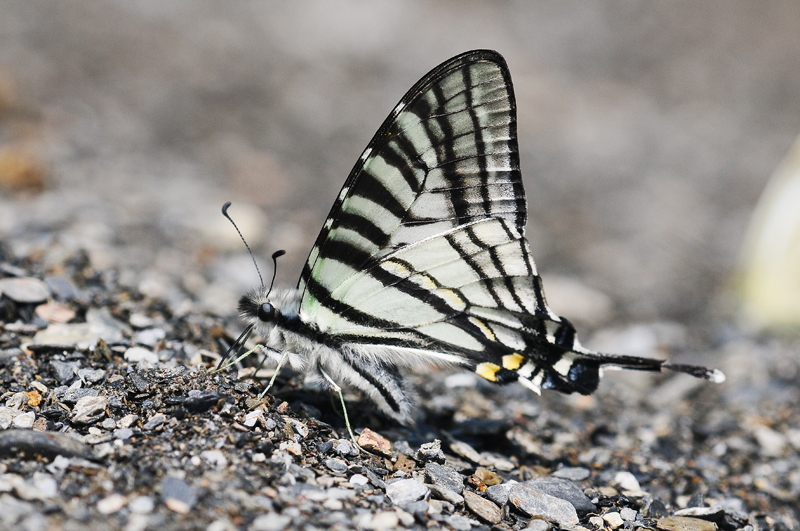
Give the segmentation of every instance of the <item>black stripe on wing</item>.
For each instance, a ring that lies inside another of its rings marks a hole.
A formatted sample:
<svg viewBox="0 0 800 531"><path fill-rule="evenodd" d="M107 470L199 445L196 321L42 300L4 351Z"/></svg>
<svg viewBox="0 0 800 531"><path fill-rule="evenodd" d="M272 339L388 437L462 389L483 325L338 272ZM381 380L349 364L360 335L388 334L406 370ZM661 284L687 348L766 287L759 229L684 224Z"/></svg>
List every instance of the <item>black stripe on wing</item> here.
<svg viewBox="0 0 800 531"><path fill-rule="evenodd" d="M319 279L332 271L324 262L347 256L347 262L355 271L367 267L377 258L414 241L477 219L503 216L523 231L527 218L524 193L521 181L516 133L516 107L508 69L502 57L495 52L480 50L460 55L438 66L412 87L382 125L348 177L310 254L298 284L306 299L311 297L328 306L336 305L336 301L320 301L307 289L313 275ZM326 278L322 283L331 288L346 278Z"/></svg>

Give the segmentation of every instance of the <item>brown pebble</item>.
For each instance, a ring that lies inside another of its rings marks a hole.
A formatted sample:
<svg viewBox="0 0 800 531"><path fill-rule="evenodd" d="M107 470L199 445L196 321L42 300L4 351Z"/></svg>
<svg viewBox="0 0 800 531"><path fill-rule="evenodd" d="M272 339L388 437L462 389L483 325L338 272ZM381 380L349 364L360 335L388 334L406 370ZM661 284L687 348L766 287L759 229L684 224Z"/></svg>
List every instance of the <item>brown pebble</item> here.
<svg viewBox="0 0 800 531"><path fill-rule="evenodd" d="M491 501L484 498L472 492L464 490L463 495L467 508L479 518L489 524L498 524L502 519L502 512L501 508Z"/></svg>
<svg viewBox="0 0 800 531"><path fill-rule="evenodd" d="M65 324L72 320L77 314L71 309L57 302L52 301L35 307L36 315L49 322Z"/></svg>
<svg viewBox="0 0 800 531"><path fill-rule="evenodd" d="M384 456L392 456L392 446L390 441L368 428L364 428L357 441L358 445L371 452Z"/></svg>
<svg viewBox="0 0 800 531"><path fill-rule="evenodd" d="M502 477L492 471L482 467L476 469L474 474L484 485L488 487L502 483L503 481Z"/></svg>
<svg viewBox="0 0 800 531"><path fill-rule="evenodd" d="M42 396L38 390L33 390L28 392L24 393L28 400L28 405L34 407L38 406L41 402Z"/></svg>
<svg viewBox="0 0 800 531"><path fill-rule="evenodd" d="M393 466L394 470L400 470L406 472L410 472L416 469L416 462L406 456L405 454L399 453L396 461Z"/></svg>
<svg viewBox="0 0 800 531"><path fill-rule="evenodd" d="M673 516L669 517L664 517L657 520L657 528L667 531L713 531L717 529L717 525L713 522L690 517Z"/></svg>

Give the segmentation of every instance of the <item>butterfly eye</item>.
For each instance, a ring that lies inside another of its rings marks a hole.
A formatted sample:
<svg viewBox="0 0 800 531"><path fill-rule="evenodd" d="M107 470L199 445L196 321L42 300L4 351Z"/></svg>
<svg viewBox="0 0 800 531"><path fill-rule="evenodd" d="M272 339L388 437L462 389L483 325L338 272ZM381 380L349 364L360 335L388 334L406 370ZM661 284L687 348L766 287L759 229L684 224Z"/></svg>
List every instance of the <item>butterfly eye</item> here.
<svg viewBox="0 0 800 531"><path fill-rule="evenodd" d="M267 302L261 305L258 311L258 317L260 321L267 322L273 320L275 313L275 309L272 304Z"/></svg>

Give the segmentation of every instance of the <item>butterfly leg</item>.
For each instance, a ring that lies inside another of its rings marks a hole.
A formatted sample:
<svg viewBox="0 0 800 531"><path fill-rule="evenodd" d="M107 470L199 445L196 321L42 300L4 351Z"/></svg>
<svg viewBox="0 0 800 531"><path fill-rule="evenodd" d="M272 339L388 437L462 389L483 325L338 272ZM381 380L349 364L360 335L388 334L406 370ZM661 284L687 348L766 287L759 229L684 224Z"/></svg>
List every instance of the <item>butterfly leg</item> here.
<svg viewBox="0 0 800 531"><path fill-rule="evenodd" d="M258 401L262 399L273 385L277 377L282 366L285 362L289 354L288 350L284 350L275 369L274 373L265 389L258 395Z"/></svg>
<svg viewBox="0 0 800 531"><path fill-rule="evenodd" d="M321 367L319 370L322 375L327 381L332 388L338 395L340 399L343 410L343 413L347 429L355 446L360 450L362 450L358 443L353 431L352 430L341 388Z"/></svg>

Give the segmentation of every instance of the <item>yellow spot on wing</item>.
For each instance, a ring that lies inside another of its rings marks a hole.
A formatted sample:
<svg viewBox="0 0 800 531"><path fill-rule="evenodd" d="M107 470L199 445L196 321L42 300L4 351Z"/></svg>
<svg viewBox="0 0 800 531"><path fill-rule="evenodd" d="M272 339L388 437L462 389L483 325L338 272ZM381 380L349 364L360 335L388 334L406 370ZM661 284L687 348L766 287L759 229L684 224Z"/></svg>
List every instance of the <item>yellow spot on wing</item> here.
<svg viewBox="0 0 800 531"><path fill-rule="evenodd" d="M492 330L482 321L470 315L469 321L476 325L487 338L491 341L497 341L496 337Z"/></svg>
<svg viewBox="0 0 800 531"><path fill-rule="evenodd" d="M513 353L515 354L506 355L502 357L503 368L510 370L515 370L519 368L522 364L525 358L521 355L517 353Z"/></svg>
<svg viewBox="0 0 800 531"><path fill-rule="evenodd" d="M495 382L497 381L496 374L502 367L492 363L485 362L480 364L476 368L475 373L489 381Z"/></svg>

